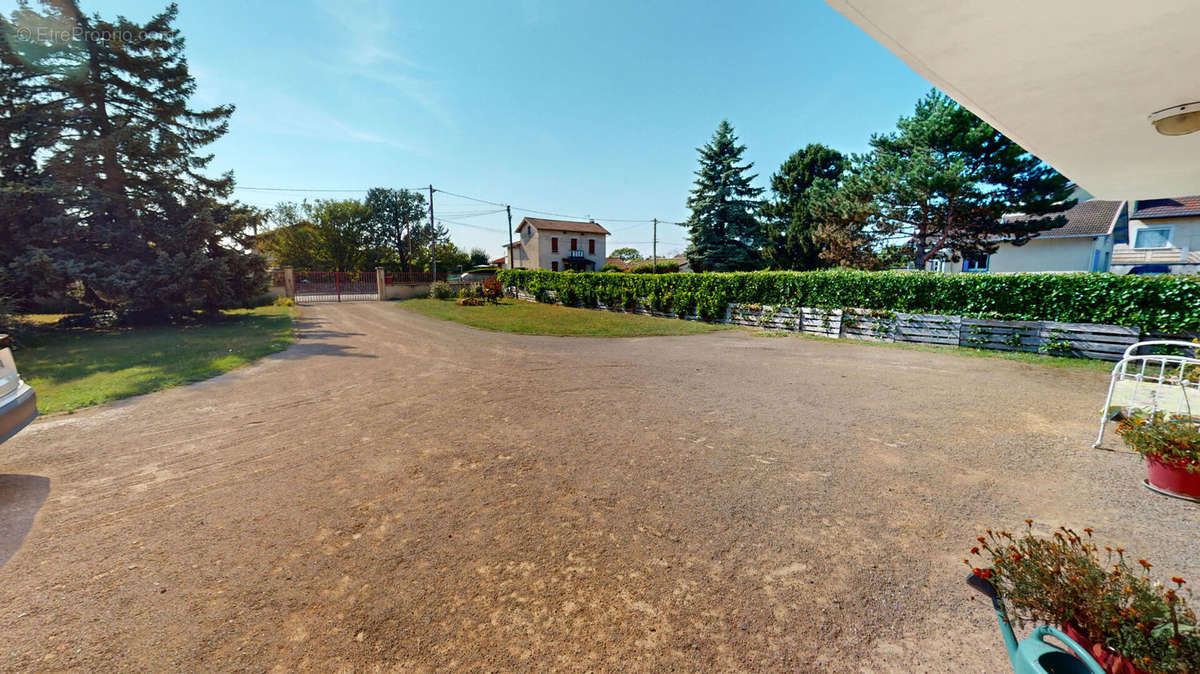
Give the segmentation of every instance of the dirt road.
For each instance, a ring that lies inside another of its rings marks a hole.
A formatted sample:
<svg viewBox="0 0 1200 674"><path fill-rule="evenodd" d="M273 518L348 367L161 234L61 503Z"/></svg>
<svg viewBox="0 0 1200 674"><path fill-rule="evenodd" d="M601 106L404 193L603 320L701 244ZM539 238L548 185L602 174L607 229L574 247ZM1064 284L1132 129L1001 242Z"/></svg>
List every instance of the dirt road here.
<svg viewBox="0 0 1200 674"><path fill-rule="evenodd" d="M20 547L0 570L0 668L234 670L311 669L592 670L1003 671L1005 656L988 608L968 599L961 560L974 537L986 526L1018 527L1022 519L1093 527L1100 538L1156 561L1155 571L1200 579L1200 508L1145 491L1138 457L1088 449L1106 378L1100 373L860 344L762 337L740 330L677 338L601 339L529 337L484 332L411 314L388 302L305 307L301 341L287 351L218 379L36 423L0 451L1 532L11 541L37 512Z"/></svg>

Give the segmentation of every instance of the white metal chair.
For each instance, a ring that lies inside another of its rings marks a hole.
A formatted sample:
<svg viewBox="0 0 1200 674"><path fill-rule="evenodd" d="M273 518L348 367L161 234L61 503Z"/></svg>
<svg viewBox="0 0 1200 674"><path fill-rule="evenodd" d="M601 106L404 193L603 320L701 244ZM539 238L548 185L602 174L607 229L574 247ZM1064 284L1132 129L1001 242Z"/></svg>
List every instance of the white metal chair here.
<svg viewBox="0 0 1200 674"><path fill-rule="evenodd" d="M1106 422L1112 419L1114 412L1129 414L1136 410L1153 413L1161 411L1168 415L1192 417L1200 414L1200 344L1175 340L1152 340L1135 343L1126 349L1121 360L1113 368L1107 397L1101 416L1098 435L1093 447L1100 447ZM1164 353L1148 354L1139 353L1146 347L1168 347L1191 356Z"/></svg>

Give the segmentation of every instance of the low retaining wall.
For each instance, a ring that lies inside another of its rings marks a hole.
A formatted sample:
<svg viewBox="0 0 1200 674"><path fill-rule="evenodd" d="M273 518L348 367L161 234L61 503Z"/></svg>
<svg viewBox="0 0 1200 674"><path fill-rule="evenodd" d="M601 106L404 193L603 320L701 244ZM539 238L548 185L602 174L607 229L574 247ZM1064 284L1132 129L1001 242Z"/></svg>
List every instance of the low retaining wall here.
<svg viewBox="0 0 1200 674"><path fill-rule="evenodd" d="M398 299L408 299L420 297L429 297L431 283L425 282L423 283L393 283L385 284L384 289L384 295L383 299L387 300Z"/></svg>
<svg viewBox="0 0 1200 674"><path fill-rule="evenodd" d="M1143 338L1142 331L1136 327L1044 321L1010 321L978 319L953 315L916 314L860 309L831 309L744 304L728 304L723 318L716 322L773 330L794 331L817 336L871 341L920 343L1006 351L1016 351L1118 361L1125 349ZM678 318L674 313L653 311L641 305L632 310L600 304L597 309L672 318ZM508 294L522 300L536 301L535 297L522 290L508 288ZM1145 338L1163 338L1160 334L1146 334ZM698 316L684 316L688 320L700 320Z"/></svg>

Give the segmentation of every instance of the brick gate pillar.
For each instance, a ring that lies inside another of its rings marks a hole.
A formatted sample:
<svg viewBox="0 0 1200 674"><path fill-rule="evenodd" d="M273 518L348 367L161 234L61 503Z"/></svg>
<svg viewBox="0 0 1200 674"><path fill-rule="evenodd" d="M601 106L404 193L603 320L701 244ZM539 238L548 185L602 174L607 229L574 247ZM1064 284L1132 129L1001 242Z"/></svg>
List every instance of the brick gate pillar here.
<svg viewBox="0 0 1200 674"><path fill-rule="evenodd" d="M384 269L382 266L376 268L376 277L378 296L378 300L382 301L386 300L386 277Z"/></svg>
<svg viewBox="0 0 1200 674"><path fill-rule="evenodd" d="M294 269L289 266L284 268L285 295L290 298L295 298L295 286Z"/></svg>

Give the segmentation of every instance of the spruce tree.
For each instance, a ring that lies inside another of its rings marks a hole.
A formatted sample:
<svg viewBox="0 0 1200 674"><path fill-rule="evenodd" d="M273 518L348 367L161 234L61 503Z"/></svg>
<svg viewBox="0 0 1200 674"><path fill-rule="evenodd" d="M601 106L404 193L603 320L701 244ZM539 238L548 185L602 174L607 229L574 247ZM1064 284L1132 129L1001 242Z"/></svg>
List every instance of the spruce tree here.
<svg viewBox="0 0 1200 674"><path fill-rule="evenodd" d="M206 170L213 156L201 150L226 133L231 104L196 111L188 105L195 88L184 53L184 39L173 25L178 10L174 3L145 23L84 15L76 0L43 0L42 12L23 5L7 20L0 18L0 62L3 78L22 82L21 100L7 105L31 110L38 134L29 140L37 156L36 171L22 173L4 157L5 189L39 193L56 202L35 221L21 224L29 233L7 261L10 269L22 270L34 259L51 269L53 278L78 282L84 302L94 308L115 308L164 316L198 306L210 311L237 303L264 287L262 260L247 253L247 232L237 229L250 221L246 208L227 202L233 187L232 174L209 176ZM13 203L0 202L0 222L12 216Z"/></svg>
<svg viewBox="0 0 1200 674"><path fill-rule="evenodd" d="M685 253L694 272L751 270L761 266L762 232L758 217L762 204L759 198L764 190L750 184L758 176L749 173L752 163L741 163L745 145L739 145L732 126L724 119L707 145L699 149L700 165L695 183L687 203L693 214L684 225L689 230L690 242Z"/></svg>

